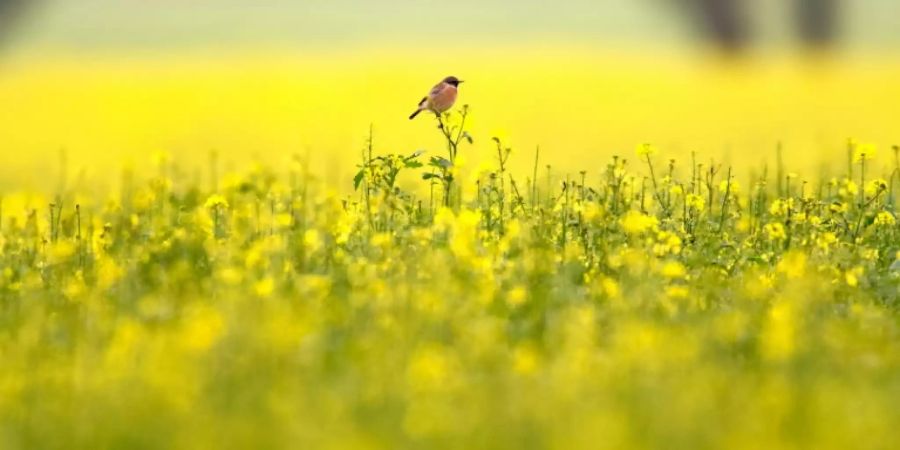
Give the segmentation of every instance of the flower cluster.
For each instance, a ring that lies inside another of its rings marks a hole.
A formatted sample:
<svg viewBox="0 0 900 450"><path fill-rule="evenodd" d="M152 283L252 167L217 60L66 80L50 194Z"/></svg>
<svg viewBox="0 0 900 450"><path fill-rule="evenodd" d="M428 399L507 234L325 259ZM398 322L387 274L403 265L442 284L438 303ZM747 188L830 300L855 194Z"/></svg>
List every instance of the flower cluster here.
<svg viewBox="0 0 900 450"><path fill-rule="evenodd" d="M78 192L62 192L55 200L7 196L0 222L0 441L12 447L108 447L505 448L769 448L889 448L895 445L900 377L900 228L896 219L897 171L876 179L871 147L855 147L855 173L832 180L806 180L793 173L778 179L759 175L739 185L739 171L713 164L653 165L660 150L648 144L637 147L639 170L617 157L599 172L557 177L549 170L518 177L505 164L513 151L497 137L497 168L488 166L466 179L455 154L420 165L419 154L363 157L351 196L319 181L298 163L279 170L262 167L225 175L214 189L164 174L138 182L106 203ZM427 188L410 188L399 175L425 168Z"/></svg>

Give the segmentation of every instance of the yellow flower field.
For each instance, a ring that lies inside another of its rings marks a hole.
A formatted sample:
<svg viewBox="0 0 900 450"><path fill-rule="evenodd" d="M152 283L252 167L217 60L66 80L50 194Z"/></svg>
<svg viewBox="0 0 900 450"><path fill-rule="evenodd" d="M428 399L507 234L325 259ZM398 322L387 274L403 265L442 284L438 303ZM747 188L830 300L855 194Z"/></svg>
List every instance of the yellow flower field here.
<svg viewBox="0 0 900 450"><path fill-rule="evenodd" d="M224 51L131 47L66 51L67 35L80 36L78 22L103 23L100 4L59 14L57 46L5 55L0 71L0 449L134 449L287 448L316 449L895 449L900 418L900 146L900 64L886 53L731 59L640 49L545 39L450 42L436 48L427 41L277 48L228 48ZM450 74L464 79L455 109L438 118L429 113L407 120L430 83ZM291 10L309 26L339 15L340 5L296 3ZM270 22L293 28L254 8L257 34ZM112 11L117 20L138 16L145 3ZM157 5L160 23L189 16Z"/></svg>
<svg viewBox="0 0 900 450"><path fill-rule="evenodd" d="M7 448L320 448L325 449L470 448L747 448L885 449L894 446L900 388L900 230L897 223L898 148L843 140L825 141L835 156L829 175L789 172L790 165L753 165L772 149L768 139L755 154L732 154L724 165L660 144L621 145L644 128L659 139L692 136L700 147L749 127L719 117L766 106L764 81L750 82L750 92L726 93L724 78L701 88L716 95L691 105L645 111L643 101L675 104L694 98L678 80L662 82L642 70L572 76L618 80L650 97L630 98L605 84L595 89L543 79L547 92L506 102L494 96L530 86L528 78L488 78L470 94L472 106L446 115L447 139L426 120L409 123L394 98L413 94L384 71L327 80L325 70L292 77L302 66L280 66L270 74L233 67L153 69L52 66L37 77L7 72L2 97L22 106L4 114L17 125L6 135L7 186L36 186L3 193L0 217L0 446ZM890 130L886 97L866 103L866 123L849 122L843 129ZM505 124L512 139L544 142L549 148L535 167L532 150L484 129ZM66 142L71 174L53 167L59 155L39 153L54 140ZM844 114L810 109L809 127L819 127ZM784 159L806 168L819 157L784 151ZM285 153L268 164L247 162L267 154L282 145ZM841 107L857 103L850 89L834 93ZM367 118L381 124L367 149ZM718 112L717 96L744 95L745 103L726 101ZM123 172L110 168L123 157L134 161ZM311 161L340 164L323 173ZM868 93L897 88L867 85ZM788 112L772 112L772 124Z"/></svg>
<svg viewBox="0 0 900 450"><path fill-rule="evenodd" d="M447 63L442 55L426 56L418 48L356 48L323 52L293 50L260 54L141 54L132 56L93 54L26 56L9 60L0 69L0 99L3 130L3 179L9 185L48 189L47 183L36 183L31 173L59 174L59 150L65 149L69 173L105 182L125 164L137 166L147 163L147 155L167 152L186 165L205 166L213 148L233 167L255 161L282 165L295 153L304 155L322 176L338 187L352 172L346 161L356 159L373 125L378 148L398 152L440 148L439 136L424 116L411 124L406 118L422 96L423 82L452 73L470 81L462 87L460 102L471 105L471 134L481 137L462 163L473 169L491 158L490 136L501 134L511 138L516 150L530 154L540 145L562 171L599 170L608 158L647 140L666 147L672 157L688 158L692 151L743 167L774 164L776 143L784 143L784 161L794 169L811 173L843 163L846 139L852 137L888 147L895 142L896 106L900 101L900 66L876 55L849 60L835 59L736 61L712 62L701 55L688 59L658 54L549 44L545 47L489 46L477 52L468 47L445 50L461 57ZM530 157L520 157L511 162L520 173L530 170Z"/></svg>

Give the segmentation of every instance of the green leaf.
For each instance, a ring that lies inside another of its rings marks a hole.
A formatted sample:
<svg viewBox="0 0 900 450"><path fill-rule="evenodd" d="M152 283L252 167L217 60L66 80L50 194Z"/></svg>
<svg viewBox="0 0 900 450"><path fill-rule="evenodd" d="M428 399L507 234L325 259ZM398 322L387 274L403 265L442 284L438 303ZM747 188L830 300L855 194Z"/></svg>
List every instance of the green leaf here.
<svg viewBox="0 0 900 450"><path fill-rule="evenodd" d="M361 183L364 177L364 170L360 170L354 177L353 182L354 180L354 190L358 190L359 186Z"/></svg>
<svg viewBox="0 0 900 450"><path fill-rule="evenodd" d="M452 163L448 160L444 158L440 157L432 157L429 162L429 165L440 168L445 169L452 167Z"/></svg>

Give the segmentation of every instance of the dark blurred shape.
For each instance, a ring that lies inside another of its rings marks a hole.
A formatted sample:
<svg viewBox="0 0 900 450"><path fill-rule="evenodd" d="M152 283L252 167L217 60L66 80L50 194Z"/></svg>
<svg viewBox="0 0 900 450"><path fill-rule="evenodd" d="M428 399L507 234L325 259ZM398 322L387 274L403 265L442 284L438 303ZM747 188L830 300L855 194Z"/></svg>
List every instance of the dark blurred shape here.
<svg viewBox="0 0 900 450"><path fill-rule="evenodd" d="M31 0L0 0L0 45L5 43L13 32L23 16L25 11L31 7L37 1Z"/></svg>
<svg viewBox="0 0 900 450"><path fill-rule="evenodd" d="M834 42L837 32L838 0L795 0L795 14L799 35L806 45L817 48L826 47Z"/></svg>
<svg viewBox="0 0 900 450"><path fill-rule="evenodd" d="M693 13L699 18L700 26L706 36L718 46L729 52L735 52L744 49L752 39L749 5L747 0L690 0ZM793 0L793 7L797 34L806 46L813 48L827 48L836 41L839 10L839 0Z"/></svg>
<svg viewBox="0 0 900 450"><path fill-rule="evenodd" d="M731 51L738 50L745 46L749 37L749 26L745 11L744 0L697 0L697 5L704 30L716 43L724 49Z"/></svg>

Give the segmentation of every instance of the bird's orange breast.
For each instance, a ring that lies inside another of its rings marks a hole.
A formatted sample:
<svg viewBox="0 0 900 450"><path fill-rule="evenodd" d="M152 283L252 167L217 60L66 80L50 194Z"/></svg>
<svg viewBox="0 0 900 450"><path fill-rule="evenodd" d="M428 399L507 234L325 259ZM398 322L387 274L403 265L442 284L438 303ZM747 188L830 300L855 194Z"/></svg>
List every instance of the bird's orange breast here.
<svg viewBox="0 0 900 450"><path fill-rule="evenodd" d="M443 113L452 107L456 100L457 96L457 87L446 85L430 98L430 109L438 113Z"/></svg>

